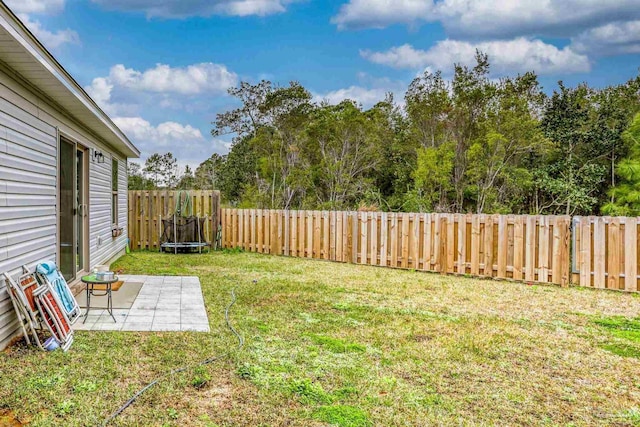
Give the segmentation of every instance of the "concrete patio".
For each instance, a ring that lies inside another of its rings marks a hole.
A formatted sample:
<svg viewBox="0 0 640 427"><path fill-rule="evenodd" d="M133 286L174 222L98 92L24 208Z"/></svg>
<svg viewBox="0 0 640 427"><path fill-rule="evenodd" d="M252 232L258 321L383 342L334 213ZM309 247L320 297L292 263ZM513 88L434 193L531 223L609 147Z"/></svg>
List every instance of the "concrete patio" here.
<svg viewBox="0 0 640 427"><path fill-rule="evenodd" d="M210 332L209 324L199 279L194 276L154 276L120 275L119 279L125 281L124 286L129 282L139 282L144 283L129 309L117 308L112 310L116 321L115 323L105 308L95 308L94 301L97 297L92 297L91 309L84 324L84 309L83 317L78 320L74 326L74 330L129 331L187 331Z"/></svg>

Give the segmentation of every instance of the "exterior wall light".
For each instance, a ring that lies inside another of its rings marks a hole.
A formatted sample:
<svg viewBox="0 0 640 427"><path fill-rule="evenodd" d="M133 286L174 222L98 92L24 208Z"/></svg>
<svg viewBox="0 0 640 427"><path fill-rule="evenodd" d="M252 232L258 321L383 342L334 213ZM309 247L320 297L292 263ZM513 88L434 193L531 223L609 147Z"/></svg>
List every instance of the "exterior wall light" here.
<svg viewBox="0 0 640 427"><path fill-rule="evenodd" d="M105 158L102 152L94 149L93 152L93 161L101 164L105 162Z"/></svg>

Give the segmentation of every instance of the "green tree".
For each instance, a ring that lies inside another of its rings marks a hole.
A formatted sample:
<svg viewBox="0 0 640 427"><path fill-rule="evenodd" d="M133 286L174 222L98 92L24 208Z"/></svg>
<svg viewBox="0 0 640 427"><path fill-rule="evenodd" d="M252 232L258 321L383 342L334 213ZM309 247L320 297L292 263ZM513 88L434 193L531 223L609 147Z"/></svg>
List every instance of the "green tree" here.
<svg viewBox="0 0 640 427"><path fill-rule="evenodd" d="M195 175L195 188L201 190L214 190L219 189L221 179L223 178L222 173L224 169L226 160L226 156L221 155L214 153L211 157L207 159L196 168Z"/></svg>
<svg viewBox="0 0 640 427"><path fill-rule="evenodd" d="M455 145L455 156L452 180L455 196L452 206L453 212L462 212L466 210L465 199L468 182L467 169L469 165L467 151L472 143L479 137L482 130L481 126L486 115L488 106L494 98L496 88L489 78L489 71L490 67L487 55L476 51L476 65L471 68L464 66L456 65L451 86L453 108L448 115L449 130L450 134L449 138Z"/></svg>
<svg viewBox="0 0 640 427"><path fill-rule="evenodd" d="M308 125L307 133L310 143L314 148L314 157L310 163L314 165L313 172L313 193L317 206L333 209L340 209L356 205L359 197L363 195L371 185L368 173L376 167L380 160L378 146L379 135L375 120L376 115L371 112L364 112L353 101L347 100L337 105L323 105L316 111Z"/></svg>
<svg viewBox="0 0 640 427"><path fill-rule="evenodd" d="M128 178L128 190L148 190L154 188L154 184L147 178L142 170L141 165L135 162L128 162L127 166Z"/></svg>
<svg viewBox="0 0 640 427"><path fill-rule="evenodd" d="M265 118L261 108L264 103L267 96L273 89L271 82L264 80L255 85L245 82L241 82L238 88L234 87L228 89L229 95L238 99L241 103L241 107L217 115L212 132L213 137L228 134L234 134L240 138L254 135L257 129L265 124Z"/></svg>
<svg viewBox="0 0 640 427"><path fill-rule="evenodd" d="M544 98L539 88L536 76L532 73L527 73L514 79L506 78L494 84L494 99L487 107L486 113L478 129L479 135L471 144L467 152L468 169L466 174L469 181L467 191L469 198L474 199L477 213L488 212L505 212L522 211L525 194L531 190L533 179L527 160L548 147L540 129L536 115L541 108Z"/></svg>
<svg viewBox="0 0 640 427"><path fill-rule="evenodd" d="M403 106L398 106L390 94L369 110L350 100L333 105L314 103L310 93L296 81L280 88L265 80L255 84L243 82L228 92L240 102L239 107L218 115L212 133L216 135L233 134L233 143L229 154L212 156L197 167L194 178L196 188L219 188L226 203L242 207L355 209L364 205L389 210L425 210L455 212L497 212L563 214L591 214L608 203L610 209L628 204L629 197L620 192L635 178L624 171L635 158L629 151L633 146L623 134L634 114L640 111L640 76L620 85L597 90L584 84L569 88L561 83L550 98L542 92L534 72L497 79L490 78L490 65L486 54L477 51L475 66L455 65L452 80L445 80L439 72L424 72L409 85ZM150 165L143 173L162 187L161 168Z"/></svg>
<svg viewBox="0 0 640 427"><path fill-rule="evenodd" d="M436 211L440 212L449 210L448 196L453 187L451 180L454 165L455 149L453 142L447 142L438 146L420 147L417 152L417 167L413 174L415 182L415 196L414 203L419 211Z"/></svg>
<svg viewBox="0 0 640 427"><path fill-rule="evenodd" d="M279 208L288 209L304 198L307 180L305 176L308 169L303 154L305 139L305 128L313 108L311 102L311 94L297 82L291 82L288 87L276 88L267 94L260 110L267 123L259 129L254 140L254 147L259 158L260 172L260 189L265 198L264 204L272 208Z"/></svg>
<svg viewBox="0 0 640 427"><path fill-rule="evenodd" d="M146 175L153 183L156 188L163 188L172 189L177 185L178 179L177 161L171 152L169 152L162 155L155 153L150 156L146 161L143 171Z"/></svg>
<svg viewBox="0 0 640 427"><path fill-rule="evenodd" d="M583 84L575 88L568 88L560 81L559 91L555 91L548 104L541 124L544 134L553 144L553 151L549 163L539 169L536 173L537 192L540 196L537 204L539 213L559 213L569 215L591 213L598 202L598 191L608 171L599 159L599 154L594 146L593 134L593 90Z"/></svg>
<svg viewBox="0 0 640 427"><path fill-rule="evenodd" d="M190 166L186 165L184 171L180 177L176 186L177 189L184 190L188 190L195 189L195 182L196 182L194 174Z"/></svg>
<svg viewBox="0 0 640 427"><path fill-rule="evenodd" d="M602 211L605 215L636 216L640 215L640 114L636 114L632 122L626 131L622 135L623 140L629 147L629 155L620 161L616 168L616 173L620 180L617 185L608 190L612 200L603 206Z"/></svg>
<svg viewBox="0 0 640 427"><path fill-rule="evenodd" d="M242 200L243 195L246 189L256 187L256 174L257 164L256 155L251 144L251 137L245 137L234 142L230 151L226 156L219 174L219 188L224 199L237 206Z"/></svg>

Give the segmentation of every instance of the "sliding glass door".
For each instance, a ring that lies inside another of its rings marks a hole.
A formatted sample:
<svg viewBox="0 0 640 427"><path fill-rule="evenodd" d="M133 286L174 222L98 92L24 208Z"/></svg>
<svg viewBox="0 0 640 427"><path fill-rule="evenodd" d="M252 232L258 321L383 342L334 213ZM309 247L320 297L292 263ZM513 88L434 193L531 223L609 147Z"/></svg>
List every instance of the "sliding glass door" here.
<svg viewBox="0 0 640 427"><path fill-rule="evenodd" d="M86 257L88 228L87 196L87 149L61 137L59 151L59 213L59 266L66 280L72 280L76 278L77 273L86 269L87 255Z"/></svg>

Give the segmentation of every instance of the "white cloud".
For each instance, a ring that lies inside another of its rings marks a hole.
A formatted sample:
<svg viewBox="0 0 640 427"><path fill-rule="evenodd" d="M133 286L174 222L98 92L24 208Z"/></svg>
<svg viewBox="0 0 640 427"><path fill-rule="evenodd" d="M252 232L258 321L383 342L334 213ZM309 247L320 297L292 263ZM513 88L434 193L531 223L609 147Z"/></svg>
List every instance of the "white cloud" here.
<svg viewBox="0 0 640 427"><path fill-rule="evenodd" d="M296 0L169 0L92 0L93 2L110 9L145 13L147 17L174 18L184 18L192 16L201 16L206 17L214 15L248 16L252 15L263 16L285 12L287 5Z"/></svg>
<svg viewBox="0 0 640 427"><path fill-rule="evenodd" d="M85 87L86 92L109 114L116 116L131 116L140 115L139 110L143 104L154 107L179 109L190 111L197 107L200 108L202 99L210 94L220 95L225 94L228 88L237 84L238 76L223 65L211 63L192 64L186 67L172 67L168 65L159 64L152 68L142 71L132 69L120 64L111 67L108 76L94 78L91 84Z"/></svg>
<svg viewBox="0 0 640 427"><path fill-rule="evenodd" d="M322 93L314 92L312 101L317 103L326 102L333 105L338 104L346 99L353 100L360 104L366 109L371 108L377 103L385 100L387 94L393 94L396 104L403 102L404 91L406 90L406 83L401 81L396 81L385 78L379 78L373 77L366 73L361 72L356 74L359 84Z"/></svg>
<svg viewBox="0 0 640 427"><path fill-rule="evenodd" d="M108 104L111 98L111 92L113 88L113 84L109 82L108 78L98 77L93 80L90 86L85 87L85 89L92 99L97 103L102 106L104 106Z"/></svg>
<svg viewBox="0 0 640 427"><path fill-rule="evenodd" d="M221 4L213 13L236 16L247 16L254 15L263 16L285 12L286 8L285 5L282 1L266 0L244 0L240 1L235 1Z"/></svg>
<svg viewBox="0 0 640 427"><path fill-rule="evenodd" d="M173 67L161 64L145 70L135 70L120 64L111 67L108 75L94 78L85 88L87 92L114 121L131 139L140 148L143 158L155 152L173 152L179 161L195 166L214 152L223 153L229 151L224 142L213 140L205 134L202 125L208 124L213 120L211 106L225 97L212 95L226 94L227 87L236 85L238 76L223 65L208 63L203 63L180 67ZM185 121L197 121L197 126L182 123Z"/></svg>
<svg viewBox="0 0 640 427"><path fill-rule="evenodd" d="M545 43L539 40L532 40L520 37L512 40L482 42L473 44L465 41L445 40L438 42L428 50L418 50L409 45L396 47L384 52L361 51L361 55L366 59L372 62L398 68L418 69L428 67L445 71L450 70L453 64L471 65L475 63L475 54L477 49L488 55L493 71L499 74L504 73L534 71L539 74L560 74L586 72L590 71L590 64L587 56L574 52L569 46L560 49L553 45Z"/></svg>
<svg viewBox="0 0 640 427"><path fill-rule="evenodd" d="M189 125L184 125L174 122L168 121L155 126L144 119L140 117L116 117L112 119L116 125L136 143L146 147L154 147L156 151L165 148L173 148L177 144L185 144L203 142L204 138L200 130Z"/></svg>
<svg viewBox="0 0 640 427"><path fill-rule="evenodd" d="M55 31L51 31L45 28L39 20L31 18L33 14L52 15L63 11L65 4L65 0L6 0L7 6L15 13L25 25L45 47L51 50L55 50L65 44L80 44L80 39L78 33L68 28Z"/></svg>
<svg viewBox="0 0 640 427"><path fill-rule="evenodd" d="M401 46L393 47L387 51L381 52L377 52L366 50L361 50L360 55L371 62L378 64L390 66L396 68L408 68L412 69L419 68L423 68L434 59L429 52L415 49L410 44L406 44ZM452 64L447 65L451 66Z"/></svg>
<svg viewBox="0 0 640 427"><path fill-rule="evenodd" d="M33 13L52 14L61 12L64 8L65 0L5 0L5 2L12 11L17 14L24 13L28 14Z"/></svg>
<svg viewBox="0 0 640 427"><path fill-rule="evenodd" d="M19 16L22 21L42 44L49 49L54 50L64 44L80 44L80 39L78 33L70 29L59 30L55 32L52 32L44 28L38 20L31 20L28 15L20 14Z"/></svg>
<svg viewBox="0 0 640 427"><path fill-rule="evenodd" d="M338 104L346 99L352 100L363 105L364 108L370 108L378 102L383 101L388 91L382 88L368 88L353 85L349 87L335 90L323 93L314 94L313 101L317 103L326 102L333 105Z"/></svg>
<svg viewBox="0 0 640 427"><path fill-rule="evenodd" d="M338 14L330 20L340 29L379 28L380 29L396 23L402 23L411 25L426 19L432 12L434 8L432 1L428 0L351 0L349 3L342 5Z"/></svg>
<svg viewBox="0 0 640 427"><path fill-rule="evenodd" d="M598 0L531 0L509 1L481 0L442 0L436 2L432 0L351 0L340 8L339 12L331 21L341 29L382 28L396 24L415 25L422 22L441 21L449 36L456 37L508 38L520 35L531 35L571 36L585 29L618 20L631 20L640 18L640 0L618 0L614 2Z"/></svg>
<svg viewBox="0 0 640 427"><path fill-rule="evenodd" d="M164 122L154 126L148 121L140 117L115 117L113 121L134 143L142 152L142 162L153 153L159 153L172 152L182 166L188 164L195 169L199 163L210 156L214 152L222 154L228 152L231 143L220 139L208 139L204 137L200 130L188 124L184 125L173 121Z"/></svg>
<svg viewBox="0 0 640 427"><path fill-rule="evenodd" d="M629 54L640 53L640 20L626 22L615 22L598 27L590 29L573 38L571 45L572 49L578 52L591 53L595 55L606 56L622 54Z"/></svg>
<svg viewBox="0 0 640 427"><path fill-rule="evenodd" d="M186 95L192 95L204 93L224 93L230 87L237 83L238 77L235 73L231 72L223 65L211 63L200 63L181 68L179 67L174 68L164 64L158 64L153 68L143 71L126 68L121 63L110 68L109 81L116 85L135 90L154 92L175 93Z"/></svg>

